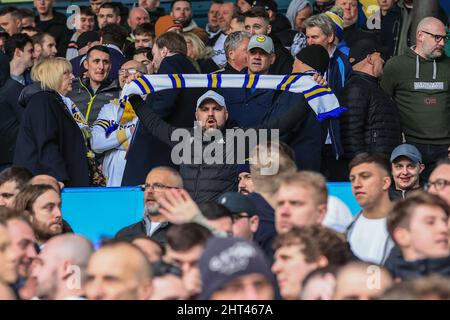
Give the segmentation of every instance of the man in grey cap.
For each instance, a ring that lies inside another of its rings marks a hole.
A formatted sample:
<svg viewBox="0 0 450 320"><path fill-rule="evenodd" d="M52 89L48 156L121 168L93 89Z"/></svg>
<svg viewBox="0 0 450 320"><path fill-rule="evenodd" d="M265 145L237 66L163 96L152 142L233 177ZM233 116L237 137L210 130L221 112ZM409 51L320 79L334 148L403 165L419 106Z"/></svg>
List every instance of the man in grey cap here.
<svg viewBox="0 0 450 320"><path fill-rule="evenodd" d="M401 144L393 150L390 158L391 166L391 173L394 181L389 190L389 196L392 201L406 198L407 194L413 191L421 188L419 175L424 171L425 166L422 162L422 156L418 149L414 146L409 144Z"/></svg>
<svg viewBox="0 0 450 320"><path fill-rule="evenodd" d="M216 201L223 192L237 190L237 166L239 162L243 162L244 159L239 159L237 149L239 144L229 144L225 135L235 134L235 138L238 133L232 130L228 121L228 102L226 103L224 97L213 91L209 90L198 99L195 113L196 123L193 129L182 129L172 126L163 120L149 108L145 108L145 103L139 95L130 95L129 100L141 123L150 133L166 144L173 148L171 154L172 162L180 165L180 173L187 191L196 202ZM256 128L277 129L284 133L299 121L305 108L305 103L304 99L299 99L290 110L281 117L266 122ZM244 146L244 155L248 152L250 146Z"/></svg>
<svg viewBox="0 0 450 320"><path fill-rule="evenodd" d="M218 203L223 205L230 211L232 212L233 222L233 236L243 238L249 241L253 239L254 234L257 230L259 225L259 217L257 214L257 210L251 199L237 192L227 192L218 199Z"/></svg>
<svg viewBox="0 0 450 320"><path fill-rule="evenodd" d="M276 93L275 90L248 88L244 89L223 89L223 93L227 102L227 105L230 116L236 122L238 126L255 126L261 124L266 114L271 110L272 102ZM244 68L241 72L250 75L267 75L271 66L275 62L275 57L273 40L269 37L265 35L253 35L250 39L247 49L247 54L248 68Z"/></svg>

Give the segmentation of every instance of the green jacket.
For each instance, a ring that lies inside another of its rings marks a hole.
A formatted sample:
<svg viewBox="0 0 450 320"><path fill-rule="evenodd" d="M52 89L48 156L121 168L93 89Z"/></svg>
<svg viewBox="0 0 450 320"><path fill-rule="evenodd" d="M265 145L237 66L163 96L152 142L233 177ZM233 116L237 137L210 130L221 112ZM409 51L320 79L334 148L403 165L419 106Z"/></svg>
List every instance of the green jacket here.
<svg viewBox="0 0 450 320"><path fill-rule="evenodd" d="M384 73L381 83L383 90L395 100L400 116L402 128L407 141L426 144L450 144L450 58L443 56L436 60L426 60L418 55L410 48L406 54L392 58L387 63L384 69Z"/></svg>

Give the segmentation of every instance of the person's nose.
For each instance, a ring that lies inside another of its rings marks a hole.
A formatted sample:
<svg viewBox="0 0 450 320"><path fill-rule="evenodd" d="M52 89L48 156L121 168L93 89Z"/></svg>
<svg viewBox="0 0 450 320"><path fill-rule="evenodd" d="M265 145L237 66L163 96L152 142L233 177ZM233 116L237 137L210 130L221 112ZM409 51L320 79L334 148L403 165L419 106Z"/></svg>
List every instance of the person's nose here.
<svg viewBox="0 0 450 320"><path fill-rule="evenodd" d="M37 255L37 253L34 245L29 245L27 248L26 252L26 256L29 258L34 259Z"/></svg>

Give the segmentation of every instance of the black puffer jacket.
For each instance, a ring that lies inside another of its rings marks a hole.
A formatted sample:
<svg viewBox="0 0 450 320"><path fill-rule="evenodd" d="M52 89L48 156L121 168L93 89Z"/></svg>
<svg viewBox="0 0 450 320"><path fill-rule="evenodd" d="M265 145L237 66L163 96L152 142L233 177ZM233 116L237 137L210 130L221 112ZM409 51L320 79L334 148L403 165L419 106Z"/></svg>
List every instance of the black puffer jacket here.
<svg viewBox="0 0 450 320"><path fill-rule="evenodd" d="M389 155L392 151L401 141L401 135L399 117L397 113L394 101L382 90L378 83L378 79L368 74L360 72L352 71L339 97L340 104L349 109L340 117L341 135L341 139L344 150L344 157L349 159L353 158L356 154L363 152L377 152Z"/></svg>

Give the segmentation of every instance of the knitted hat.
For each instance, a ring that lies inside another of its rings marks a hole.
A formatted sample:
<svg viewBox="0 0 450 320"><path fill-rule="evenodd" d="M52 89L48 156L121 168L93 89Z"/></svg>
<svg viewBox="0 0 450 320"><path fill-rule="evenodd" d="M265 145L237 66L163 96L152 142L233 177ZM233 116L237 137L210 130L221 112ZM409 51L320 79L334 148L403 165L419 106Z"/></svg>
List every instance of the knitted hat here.
<svg viewBox="0 0 450 320"><path fill-rule="evenodd" d="M200 296L200 300L206 300L210 298L213 293L222 288L232 281L242 276L252 274L263 274L272 284L275 288L275 280L270 268L269 264L260 248L256 245L240 238L228 237L226 238L213 238L209 240L199 262L199 266L203 287Z"/></svg>
<svg viewBox="0 0 450 320"><path fill-rule="evenodd" d="M156 22L155 27L155 36L158 37L169 30L169 29L174 27L178 27L182 30L182 26L180 23L173 19L173 17L169 15L168 15L160 17Z"/></svg>
<svg viewBox="0 0 450 320"><path fill-rule="evenodd" d="M323 46L315 44L316 45L311 45L304 48L297 53L296 58L305 64L320 72L323 75L328 68L329 60L329 55L327 51Z"/></svg>
<svg viewBox="0 0 450 320"><path fill-rule="evenodd" d="M331 11L326 11L324 14L330 18L334 23L336 27L336 36L340 39L338 40L342 40L344 35L344 23L342 18L337 14Z"/></svg>

